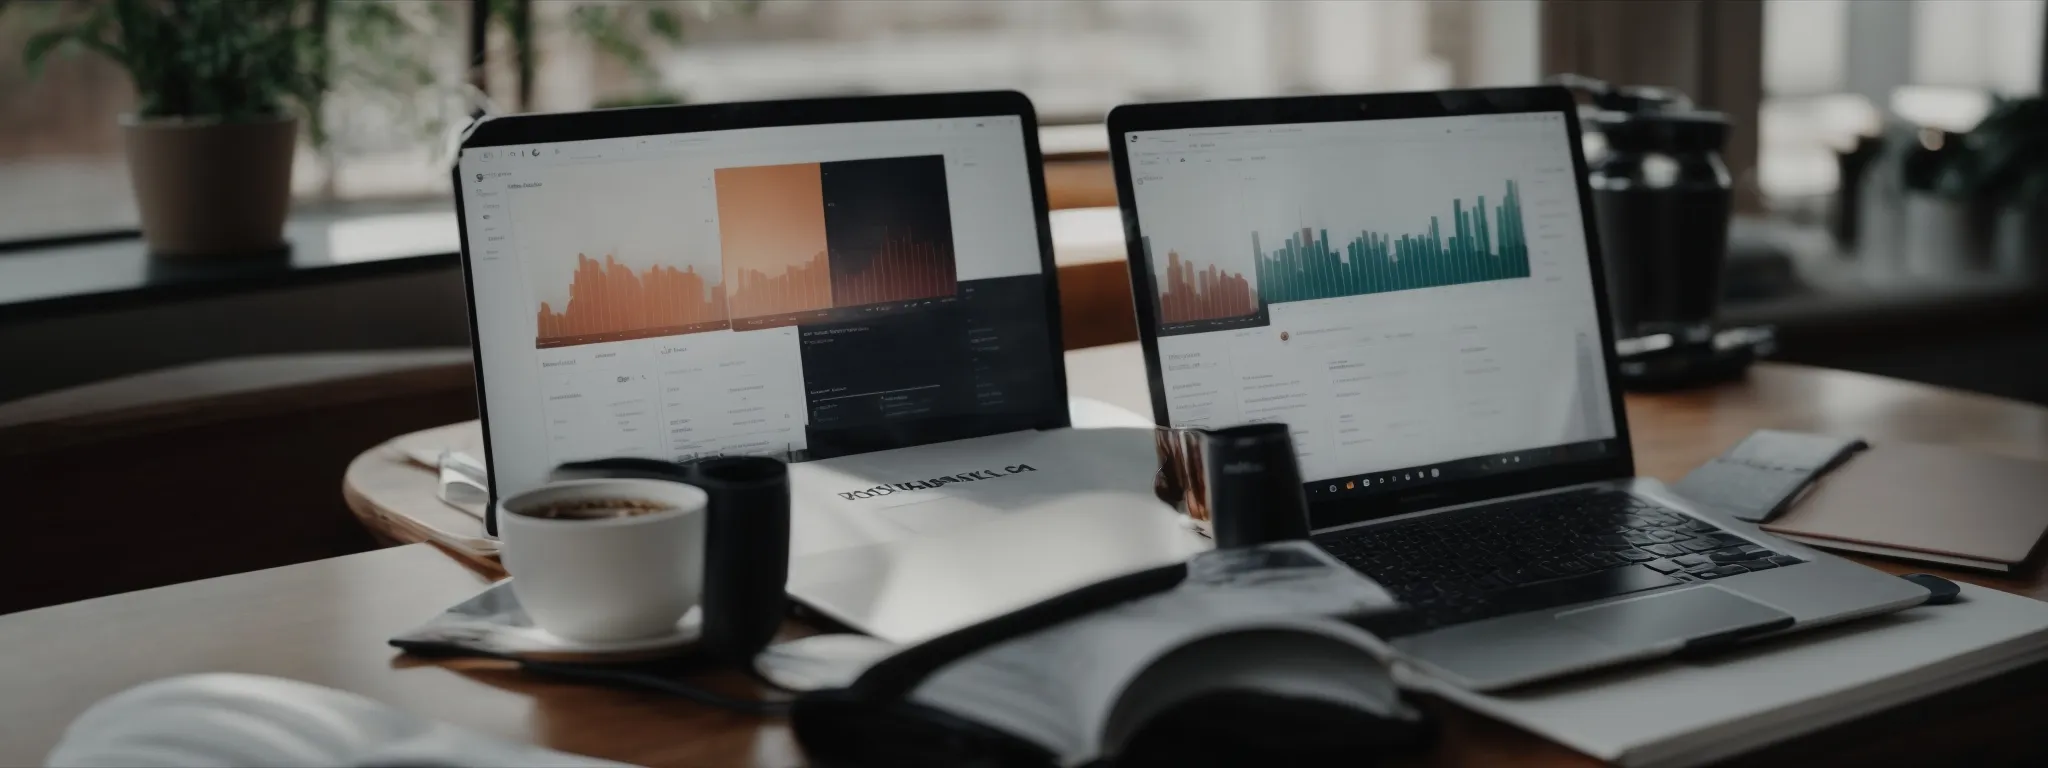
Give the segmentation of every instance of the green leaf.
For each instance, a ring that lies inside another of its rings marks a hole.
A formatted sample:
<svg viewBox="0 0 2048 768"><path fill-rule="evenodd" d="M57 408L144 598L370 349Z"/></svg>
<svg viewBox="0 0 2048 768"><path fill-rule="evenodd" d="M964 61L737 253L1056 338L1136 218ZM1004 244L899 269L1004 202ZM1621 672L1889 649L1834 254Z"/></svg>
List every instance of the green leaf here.
<svg viewBox="0 0 2048 768"><path fill-rule="evenodd" d="M673 44L683 43L684 25L683 17L672 8L661 6L650 6L647 11L646 26L657 36Z"/></svg>
<svg viewBox="0 0 2048 768"><path fill-rule="evenodd" d="M125 69L137 93L137 113L146 117L181 116L238 120L300 114L315 141L324 140L332 124L321 115L330 92L346 89L351 103L372 99L410 123L432 125L422 112L438 110L447 93L441 80L461 77L436 65L448 43L459 38L458 3L381 0L64 0L23 4L0 0L0 6L38 32L23 41L22 57L32 72L74 45L112 59ZM517 0L489 0L481 5L493 12L515 7ZM634 32L626 29L620 39L632 39ZM343 114L327 115L338 125Z"/></svg>
<svg viewBox="0 0 2048 768"><path fill-rule="evenodd" d="M28 39L23 48L23 62L30 76L39 76L48 56L62 45L77 38L82 29L77 25L68 25L39 32Z"/></svg>
<svg viewBox="0 0 2048 768"><path fill-rule="evenodd" d="M652 65L648 51L630 30L630 25L615 11L622 10L603 5L584 5L575 9L570 18L572 28L587 38L598 51L612 57L628 67L641 80L652 81L658 78L658 73Z"/></svg>

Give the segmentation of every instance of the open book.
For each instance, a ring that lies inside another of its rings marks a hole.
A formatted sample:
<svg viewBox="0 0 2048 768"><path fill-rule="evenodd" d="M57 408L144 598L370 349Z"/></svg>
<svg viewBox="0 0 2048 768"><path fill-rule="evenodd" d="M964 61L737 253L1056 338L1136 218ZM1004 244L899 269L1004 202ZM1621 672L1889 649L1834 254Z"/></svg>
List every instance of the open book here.
<svg viewBox="0 0 2048 768"><path fill-rule="evenodd" d="M1121 752L1156 716L1199 697L1221 693L1267 696L1276 701L1313 702L1357 713L1361 717L1411 724L1420 716L1401 702L1386 663L1393 655L1382 642L1345 621L1399 607L1383 589L1303 540L1204 553L1187 562L1184 578L1170 588L1034 632L988 644L942 666L909 691L909 702L984 725L1042 748L1063 765L1079 765Z"/></svg>

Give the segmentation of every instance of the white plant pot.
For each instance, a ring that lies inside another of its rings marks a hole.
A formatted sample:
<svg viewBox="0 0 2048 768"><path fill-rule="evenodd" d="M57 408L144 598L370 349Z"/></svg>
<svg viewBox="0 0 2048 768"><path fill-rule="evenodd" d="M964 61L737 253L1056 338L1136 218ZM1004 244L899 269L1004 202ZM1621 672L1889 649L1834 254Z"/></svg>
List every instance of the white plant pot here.
<svg viewBox="0 0 2048 768"><path fill-rule="evenodd" d="M1985 206L1969 201L1960 201L1917 192L1907 194L1905 198L1900 258L1904 273L1915 277L1941 277L1985 271L1989 266L1991 221Z"/></svg>
<svg viewBox="0 0 2048 768"><path fill-rule="evenodd" d="M2037 203L2030 205L2006 205L1997 211L1993 240L1993 268L1998 274L2032 280L2048 277L2048 204Z"/></svg>

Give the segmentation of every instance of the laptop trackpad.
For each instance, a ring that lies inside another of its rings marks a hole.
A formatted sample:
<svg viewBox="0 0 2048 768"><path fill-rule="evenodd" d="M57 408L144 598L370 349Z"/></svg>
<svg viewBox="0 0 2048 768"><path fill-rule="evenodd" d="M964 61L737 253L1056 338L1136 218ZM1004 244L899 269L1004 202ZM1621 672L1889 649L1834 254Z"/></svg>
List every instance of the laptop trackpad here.
<svg viewBox="0 0 2048 768"><path fill-rule="evenodd" d="M1712 586L1702 586L1599 606L1562 612L1553 617L1560 626L1621 648L1647 648L1680 639L1689 647L1734 641L1742 637L1789 627L1796 621L1791 615Z"/></svg>

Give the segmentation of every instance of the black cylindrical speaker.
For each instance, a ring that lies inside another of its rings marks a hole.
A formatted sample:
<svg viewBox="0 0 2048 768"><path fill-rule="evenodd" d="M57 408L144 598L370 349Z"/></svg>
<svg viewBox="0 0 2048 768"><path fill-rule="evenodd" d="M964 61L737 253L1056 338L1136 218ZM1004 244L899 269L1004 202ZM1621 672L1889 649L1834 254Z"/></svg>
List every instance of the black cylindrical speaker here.
<svg viewBox="0 0 2048 768"><path fill-rule="evenodd" d="M692 472L688 482L705 490L709 497L703 601L703 632L699 645L707 655L736 664L748 664L773 638L785 617L791 519L788 468L781 460L763 457L725 457L702 460L685 466Z"/></svg>
<svg viewBox="0 0 2048 768"><path fill-rule="evenodd" d="M1212 535L1218 548L1238 548L1279 541L1308 539L1310 530L1303 484L1288 426L1280 423L1261 423L1209 431L1203 449Z"/></svg>

